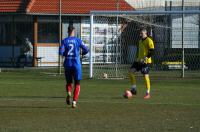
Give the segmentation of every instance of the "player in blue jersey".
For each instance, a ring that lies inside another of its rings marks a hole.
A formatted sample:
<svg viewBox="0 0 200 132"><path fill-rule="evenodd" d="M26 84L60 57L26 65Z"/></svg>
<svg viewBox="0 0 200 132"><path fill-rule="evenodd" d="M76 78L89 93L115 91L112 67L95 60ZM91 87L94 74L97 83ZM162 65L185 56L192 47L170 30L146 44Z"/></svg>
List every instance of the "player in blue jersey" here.
<svg viewBox="0 0 200 132"><path fill-rule="evenodd" d="M68 37L63 40L62 39L62 44L60 48L60 55L64 56L65 58L64 64L66 81L67 81L66 89L67 93L66 103L69 105L71 105L72 87L73 80L75 85L73 97L72 107L74 108L76 107L76 103L78 99L80 90L80 81L82 78L82 70L80 58L80 47L82 50L82 55L86 55L87 54L89 50L88 49L84 44L82 40L76 37L75 36L75 29L71 24L68 28L68 31L69 37Z"/></svg>

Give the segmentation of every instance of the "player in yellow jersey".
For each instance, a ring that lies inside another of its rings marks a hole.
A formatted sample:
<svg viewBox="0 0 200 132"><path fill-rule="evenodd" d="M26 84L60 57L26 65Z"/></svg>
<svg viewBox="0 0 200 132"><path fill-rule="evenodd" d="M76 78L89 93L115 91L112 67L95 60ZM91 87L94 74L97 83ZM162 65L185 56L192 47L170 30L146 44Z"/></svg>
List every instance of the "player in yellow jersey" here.
<svg viewBox="0 0 200 132"><path fill-rule="evenodd" d="M152 62L152 58L151 58L154 52L154 44L151 38L149 38L147 34L147 30L146 29L142 29L141 31L140 29L140 34L141 40L140 38L139 43L136 58L132 66L131 67L129 74L130 79L131 83L131 90L132 94L136 95L137 94L136 85L135 72L137 71L141 71L142 75L143 74L146 85L146 93L144 97L144 99L149 99L150 97L150 79L149 77L150 65Z"/></svg>

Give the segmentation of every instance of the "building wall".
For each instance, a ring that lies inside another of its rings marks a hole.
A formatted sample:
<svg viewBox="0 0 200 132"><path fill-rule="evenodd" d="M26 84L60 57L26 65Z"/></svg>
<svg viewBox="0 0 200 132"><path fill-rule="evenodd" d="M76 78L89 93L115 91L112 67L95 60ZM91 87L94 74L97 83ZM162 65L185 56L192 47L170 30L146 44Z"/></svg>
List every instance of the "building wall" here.
<svg viewBox="0 0 200 132"><path fill-rule="evenodd" d="M172 5L175 7L180 7L182 4L182 0L126 0L126 2L133 6L136 10L165 10L165 1L167 1L168 2L168 6L170 1L172 1ZM200 1L200 0L184 0L185 7L186 6L194 6L194 7L198 5L199 5Z"/></svg>
<svg viewBox="0 0 200 132"><path fill-rule="evenodd" d="M59 20L58 16L42 16L38 17L38 41L36 49L37 52L35 56L41 58L41 62L36 65L41 66L58 66L59 62L59 52L58 54L59 48ZM80 37L80 21L81 17L77 17L71 16L72 17L67 16L69 17L62 17L62 39L66 38L68 36L68 32L67 32L69 24L73 24L76 29L76 36L79 37Z"/></svg>
<svg viewBox="0 0 200 132"><path fill-rule="evenodd" d="M199 15L188 15L184 17L184 48L199 48ZM172 48L182 48L182 16L178 15L180 16L175 15L177 16L172 16Z"/></svg>
<svg viewBox="0 0 200 132"><path fill-rule="evenodd" d="M26 38L28 38L33 44L33 21L32 17L23 15L7 15L3 14L5 15L0 15L0 56L0 66L4 66L8 65L10 66L14 66L18 56L20 55L20 46L24 44ZM14 63L11 63L12 62Z"/></svg>

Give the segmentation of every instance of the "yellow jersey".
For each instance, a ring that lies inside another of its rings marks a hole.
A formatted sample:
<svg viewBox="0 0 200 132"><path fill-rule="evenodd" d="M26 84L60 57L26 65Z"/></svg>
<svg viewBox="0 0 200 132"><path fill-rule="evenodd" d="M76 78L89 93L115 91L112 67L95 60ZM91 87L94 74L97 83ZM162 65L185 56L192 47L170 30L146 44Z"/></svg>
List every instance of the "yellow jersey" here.
<svg viewBox="0 0 200 132"><path fill-rule="evenodd" d="M147 37L145 40L141 40L139 41L138 52L137 51L138 55L136 61L140 62L142 58L143 60L146 56L147 58L148 52L149 54L149 49L154 49L154 44L151 38ZM152 63L152 61L151 57L147 59L145 63Z"/></svg>

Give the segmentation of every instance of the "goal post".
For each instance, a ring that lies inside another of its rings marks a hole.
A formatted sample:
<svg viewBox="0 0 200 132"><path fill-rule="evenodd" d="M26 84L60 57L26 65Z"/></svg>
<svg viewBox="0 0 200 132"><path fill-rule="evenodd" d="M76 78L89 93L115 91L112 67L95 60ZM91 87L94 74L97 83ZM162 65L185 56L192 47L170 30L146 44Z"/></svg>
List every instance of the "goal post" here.
<svg viewBox="0 0 200 132"><path fill-rule="evenodd" d="M89 72L90 70L89 76L90 74L90 78L93 78L93 23L94 17L93 16L95 15L91 14L90 17L90 60L89 58L90 61L89 66L90 66L89 70L90 68Z"/></svg>
<svg viewBox="0 0 200 132"><path fill-rule="evenodd" d="M139 40L139 29L142 27L146 27L155 44L156 50L155 48L156 53L153 58L153 68L157 71L166 71L170 72L175 70L184 76L184 69L199 69L200 65L196 56L198 56L198 53L200 46L199 38L200 34L199 30L200 28L200 18L200 10L185 10L183 11L91 11L90 16L90 78L104 78L106 73L108 78L126 78L129 68L133 62L137 51L137 44ZM182 27L182 17L183 13L185 15L185 19L183 19L184 27ZM186 55L182 54L184 48ZM192 62L191 59L191 58L197 61ZM177 76L181 76L178 73Z"/></svg>

